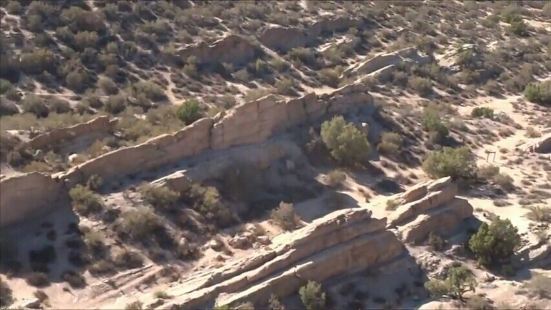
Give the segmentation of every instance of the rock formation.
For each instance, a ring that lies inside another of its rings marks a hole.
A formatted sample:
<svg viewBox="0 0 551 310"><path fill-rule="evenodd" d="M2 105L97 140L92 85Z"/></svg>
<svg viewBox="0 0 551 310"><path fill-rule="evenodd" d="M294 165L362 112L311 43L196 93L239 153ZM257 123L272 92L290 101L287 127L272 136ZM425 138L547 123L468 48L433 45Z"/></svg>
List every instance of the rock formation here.
<svg viewBox="0 0 551 310"><path fill-rule="evenodd" d="M391 232L385 230L386 220L371 218L371 212L366 209L343 209L316 220L304 227L293 232L281 235L275 238L272 245L253 256L208 273L189 276L189 287L173 299L168 307L172 306L179 309L193 309L212 306L213 302L219 305L233 304L249 301L256 303L266 303L272 293L282 297L295 293L308 279L321 282L335 276L354 272L389 261L405 252L403 246Z"/></svg>
<svg viewBox="0 0 551 310"><path fill-rule="evenodd" d="M453 232L466 219L472 217L473 211L473 207L469 204L467 200L455 197L457 193L457 186L452 182L450 177L446 177L435 181L422 183L399 195L398 200L401 204L389 218L389 228L397 228L403 240L403 241L416 243L424 240L431 231L440 235L447 235Z"/></svg>
<svg viewBox="0 0 551 310"><path fill-rule="evenodd" d="M217 121L211 117L204 118L174 133L159 136L137 145L118 149L101 155L65 171L52 176L55 179L63 180L67 189L79 183L85 182L93 175L99 176L106 182L158 168L179 163L183 160L207 151L226 149L230 147L256 143L260 143L290 127L315 121L335 113L344 113L353 109L372 108L372 98L363 84L350 84L331 93L322 95L308 94L300 98L288 99L278 99L272 95L239 105ZM13 205L36 206L34 195L20 195L13 197ZM15 177L23 183L32 184L36 179L27 175ZM44 201L56 200L57 191L44 192ZM14 207L4 205L2 200L1 208L5 209ZM77 126L73 128L87 128ZM55 180L56 184L62 182Z"/></svg>
<svg viewBox="0 0 551 310"><path fill-rule="evenodd" d="M247 63L257 55L259 49L243 37L236 35L228 35L210 44L203 42L185 48L179 51L179 55L185 59L191 56L196 57L197 63L200 64L227 63L238 65L242 65Z"/></svg>

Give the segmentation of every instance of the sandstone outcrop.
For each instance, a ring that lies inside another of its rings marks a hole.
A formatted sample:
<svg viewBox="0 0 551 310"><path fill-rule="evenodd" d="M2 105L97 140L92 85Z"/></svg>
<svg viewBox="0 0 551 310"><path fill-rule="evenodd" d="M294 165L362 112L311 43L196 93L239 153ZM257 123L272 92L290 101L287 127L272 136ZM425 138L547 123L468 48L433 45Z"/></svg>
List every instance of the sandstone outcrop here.
<svg viewBox="0 0 551 310"><path fill-rule="evenodd" d="M540 138L535 142L529 145L528 144L527 150L530 152L534 152L543 154L547 154L551 153L551 133L548 134Z"/></svg>
<svg viewBox="0 0 551 310"><path fill-rule="evenodd" d="M308 37L305 31L301 29L288 27L276 26L270 26L263 29L258 37L259 41L266 46L272 49L282 52L286 52L291 49L297 47L305 46L308 42Z"/></svg>
<svg viewBox="0 0 551 310"><path fill-rule="evenodd" d="M345 17L339 17L335 18L326 18L307 26L303 29L291 27L277 26L269 26L261 30L258 38L261 43L270 48L282 52L286 52L296 47L302 47L311 44L320 38L325 32L344 31L352 27L356 27L361 24L361 20L352 19Z"/></svg>
<svg viewBox="0 0 551 310"><path fill-rule="evenodd" d="M210 44L203 42L184 48L179 51L179 55L185 59L191 56L196 57L197 63L200 64L227 63L238 65L244 65L255 57L259 51L258 47L255 46L246 39L240 36L231 34L233 35L228 35Z"/></svg>
<svg viewBox="0 0 551 310"><path fill-rule="evenodd" d="M27 142L26 145L32 149L48 149L56 145L73 143L75 139L85 139L88 137L91 139L106 134L112 130L117 121L116 119L110 120L109 116L100 116L87 122L68 127L54 129L39 135L38 135Z"/></svg>
<svg viewBox="0 0 551 310"><path fill-rule="evenodd" d="M409 47L394 52L388 53L380 54L364 61L344 71L342 76L346 77L356 75L367 75L372 74L378 76L388 75L398 64L406 64L410 63L419 64L425 64L430 62L430 57L425 55L420 55L418 50L413 47Z"/></svg>
<svg viewBox="0 0 551 310"><path fill-rule="evenodd" d="M432 232L442 235L447 235L453 233L465 219L472 217L473 213L473 207L469 204L467 200L455 197L457 193L457 186L451 182L451 178L447 177L438 180L422 183L399 195L398 200L401 204L389 217L389 228L397 228L402 237L403 241L415 243L422 241Z"/></svg>
<svg viewBox="0 0 551 310"><path fill-rule="evenodd" d="M385 219L372 219L369 209L341 209L314 221L306 226L293 232L281 235L274 239L272 245L251 257L229 264L217 270L191 276L188 288L183 291L179 288L180 295L173 294L174 298L169 306L180 309L193 309L212 306L213 303L220 305L233 304L249 301L256 303L266 303L272 293L284 297L293 293L308 280L322 282L334 276L360 271L368 267L379 265L398 257L404 252L404 247L392 233L385 230Z"/></svg>
<svg viewBox="0 0 551 310"><path fill-rule="evenodd" d="M342 113L362 108L373 108L371 96L363 84L357 82L338 89L332 93L322 95L308 94L300 98L286 99L278 99L274 96L269 95L254 101L241 104L220 119L204 118L174 133L159 136L137 145L118 149L101 155L53 176L52 182L56 184L65 183L65 192L76 184L85 182L93 175L99 176L106 182L180 163L181 161L206 152L226 149L231 147L264 142L271 137L293 126L316 121L335 113ZM33 200L38 199L35 195L19 195L13 198L12 205L28 207L40 205ZM45 193L47 201L54 199L58 191ZM28 186L34 186L35 178L27 178ZM2 199L1 209L12 208L14 206L5 205ZM96 121L92 124L98 124L106 121L103 117L100 121ZM73 128L87 128L83 125L78 125Z"/></svg>
<svg viewBox="0 0 551 310"><path fill-rule="evenodd" d="M47 175L36 172L5 178L0 183L0 226L4 226L12 224L25 219L35 217L57 207L56 204L66 196L63 183L56 180Z"/></svg>

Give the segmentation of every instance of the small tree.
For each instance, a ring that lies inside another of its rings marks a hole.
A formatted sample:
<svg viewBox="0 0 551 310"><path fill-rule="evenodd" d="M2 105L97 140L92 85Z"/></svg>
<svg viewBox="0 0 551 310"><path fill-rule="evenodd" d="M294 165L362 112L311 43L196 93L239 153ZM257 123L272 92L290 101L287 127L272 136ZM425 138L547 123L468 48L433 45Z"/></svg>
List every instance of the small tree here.
<svg viewBox="0 0 551 310"><path fill-rule="evenodd" d="M189 100L185 102L179 107L178 108L176 112L178 118L183 121L186 125L188 125L194 122L199 119L202 115L199 104L196 100Z"/></svg>
<svg viewBox="0 0 551 310"><path fill-rule="evenodd" d="M475 161L473 159L473 155L467 147L455 148L444 147L442 150L432 152L425 160L422 166L425 172L434 178L439 178L449 176L456 178L463 178L468 179L473 177L473 175L476 171Z"/></svg>
<svg viewBox="0 0 551 310"><path fill-rule="evenodd" d="M520 237L517 230L508 219L503 219L497 218L490 223L492 224L483 223L480 227L477 233L472 236L469 241L469 247L482 265L490 266L504 259L508 259L513 255L515 250L520 244Z"/></svg>
<svg viewBox="0 0 551 310"><path fill-rule="evenodd" d="M351 165L360 163L366 159L370 151L370 146L366 135L357 128L351 123L347 123L342 116L336 116L332 120L324 122L321 127L321 138L333 158L342 163Z"/></svg>
<svg viewBox="0 0 551 310"><path fill-rule="evenodd" d="M430 107L425 108L423 113L422 124L424 129L429 132L435 142L439 142L448 136L449 132L448 127L441 121L441 117L439 112L435 109Z"/></svg>
<svg viewBox="0 0 551 310"><path fill-rule="evenodd" d="M326 294L323 292L320 284L316 282L312 281L308 281L306 285L301 287L299 290L300 299L307 310L321 310L325 308L326 302Z"/></svg>
<svg viewBox="0 0 551 310"><path fill-rule="evenodd" d="M472 272L467 268L463 266L457 266L449 269L446 278L443 280L431 280L425 283L425 287L432 296L439 297L444 295L448 295L463 301L464 294L469 291L474 291L477 284L476 280Z"/></svg>

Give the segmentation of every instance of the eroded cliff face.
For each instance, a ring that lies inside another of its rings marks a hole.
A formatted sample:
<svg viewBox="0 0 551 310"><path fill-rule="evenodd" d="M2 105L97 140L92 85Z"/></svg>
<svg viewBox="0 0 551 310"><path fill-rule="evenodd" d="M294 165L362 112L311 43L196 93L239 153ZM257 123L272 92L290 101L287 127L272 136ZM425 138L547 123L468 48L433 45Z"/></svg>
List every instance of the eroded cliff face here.
<svg viewBox="0 0 551 310"><path fill-rule="evenodd" d="M204 42L187 47L179 51L180 56L186 59L191 56L195 57L198 64L229 63L237 65L245 64L255 57L259 50L260 49L244 38L237 35L228 35L211 44Z"/></svg>

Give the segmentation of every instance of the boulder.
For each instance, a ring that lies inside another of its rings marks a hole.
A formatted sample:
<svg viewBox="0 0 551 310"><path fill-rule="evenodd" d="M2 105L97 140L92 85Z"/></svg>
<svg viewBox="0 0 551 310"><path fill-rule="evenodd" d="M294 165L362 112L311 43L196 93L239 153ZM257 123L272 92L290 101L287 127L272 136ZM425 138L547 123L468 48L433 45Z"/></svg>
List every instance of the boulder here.
<svg viewBox="0 0 551 310"><path fill-rule="evenodd" d="M297 28L283 27L278 25L276 26L269 26L261 30L261 32L258 38L261 43L270 48L284 53L291 49L296 47L300 47L306 45L308 37L304 31Z"/></svg>

